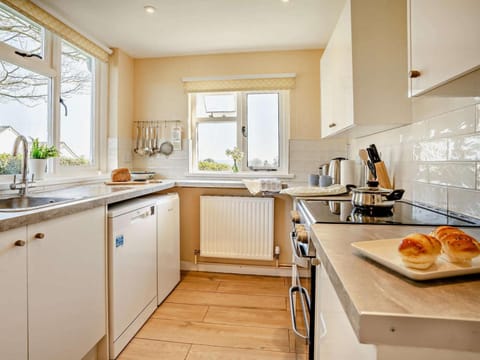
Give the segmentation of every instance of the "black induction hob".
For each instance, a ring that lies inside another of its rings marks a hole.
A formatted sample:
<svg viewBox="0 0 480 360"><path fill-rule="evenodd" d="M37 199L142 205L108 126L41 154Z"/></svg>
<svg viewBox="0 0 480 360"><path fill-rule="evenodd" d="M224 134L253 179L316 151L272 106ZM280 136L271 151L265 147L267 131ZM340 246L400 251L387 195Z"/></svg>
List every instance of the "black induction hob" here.
<svg viewBox="0 0 480 360"><path fill-rule="evenodd" d="M448 225L468 227L480 227L480 219L478 219L463 215L444 211L404 201L397 201L391 209L384 209L378 212L367 209L358 209L353 206L350 200L323 200L315 199L309 200L305 199L298 201L298 211L305 217L304 221L308 223L332 223L355 224L399 225Z"/></svg>

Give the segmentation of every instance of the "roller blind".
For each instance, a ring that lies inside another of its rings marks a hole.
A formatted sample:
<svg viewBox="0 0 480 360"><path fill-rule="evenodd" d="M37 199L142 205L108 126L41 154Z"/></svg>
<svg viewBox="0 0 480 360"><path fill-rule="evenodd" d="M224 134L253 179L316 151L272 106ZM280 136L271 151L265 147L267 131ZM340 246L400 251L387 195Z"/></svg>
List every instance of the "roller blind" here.
<svg viewBox="0 0 480 360"><path fill-rule="evenodd" d="M2 0L0 1L25 16L76 46L104 62L108 62L109 53L81 34L56 18L29 0Z"/></svg>
<svg viewBox="0 0 480 360"><path fill-rule="evenodd" d="M220 78L186 78L182 79L184 86L185 92L191 93L198 92L238 91L273 90L277 90L294 89L296 82L295 74L262 74L260 75L242 75Z"/></svg>

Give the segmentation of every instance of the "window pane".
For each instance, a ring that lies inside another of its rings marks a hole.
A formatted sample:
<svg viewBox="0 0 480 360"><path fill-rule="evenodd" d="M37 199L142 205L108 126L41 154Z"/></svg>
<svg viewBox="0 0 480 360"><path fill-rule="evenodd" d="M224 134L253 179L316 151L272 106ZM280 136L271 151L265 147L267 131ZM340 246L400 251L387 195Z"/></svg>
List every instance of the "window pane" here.
<svg viewBox="0 0 480 360"><path fill-rule="evenodd" d="M21 50L39 55L43 55L43 32L40 26L20 16L13 14L1 7L0 8L0 41Z"/></svg>
<svg viewBox="0 0 480 360"><path fill-rule="evenodd" d="M260 169L277 169L279 166L279 97L278 93L273 93L269 94L247 94L247 125L248 133L247 166L251 168Z"/></svg>
<svg viewBox="0 0 480 360"><path fill-rule="evenodd" d="M207 117L236 116L236 98L234 94L198 94L196 98L197 99L196 106L196 116L202 118Z"/></svg>
<svg viewBox="0 0 480 360"><path fill-rule="evenodd" d="M197 128L198 170L215 171L225 171L230 170L234 160L226 156L225 151L236 146L236 129L237 127L235 122L210 122L198 123Z"/></svg>
<svg viewBox="0 0 480 360"><path fill-rule="evenodd" d="M61 106L60 162L62 165L71 166L88 165L93 163L93 112L94 59L80 50L62 40L61 96L65 106Z"/></svg>
<svg viewBox="0 0 480 360"><path fill-rule="evenodd" d="M48 100L49 78L37 74L25 69L0 60L0 174L14 173L10 161L15 139L19 134L25 135L30 142L32 138L39 138L40 142L46 142L48 139Z"/></svg>

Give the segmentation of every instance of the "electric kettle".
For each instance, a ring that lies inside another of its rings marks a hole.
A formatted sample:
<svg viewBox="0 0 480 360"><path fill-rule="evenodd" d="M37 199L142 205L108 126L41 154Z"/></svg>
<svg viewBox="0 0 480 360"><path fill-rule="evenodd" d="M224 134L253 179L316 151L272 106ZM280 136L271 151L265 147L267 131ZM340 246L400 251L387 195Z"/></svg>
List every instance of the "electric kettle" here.
<svg viewBox="0 0 480 360"><path fill-rule="evenodd" d="M331 160L329 164L328 171L328 175L331 176L332 180L332 184L340 184L340 163L342 160L346 160L346 158L342 157L336 157Z"/></svg>

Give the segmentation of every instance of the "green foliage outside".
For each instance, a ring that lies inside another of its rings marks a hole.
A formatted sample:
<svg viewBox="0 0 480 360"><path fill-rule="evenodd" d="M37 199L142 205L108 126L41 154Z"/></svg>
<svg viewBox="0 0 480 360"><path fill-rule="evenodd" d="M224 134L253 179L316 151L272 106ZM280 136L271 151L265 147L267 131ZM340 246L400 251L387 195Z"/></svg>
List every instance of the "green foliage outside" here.
<svg viewBox="0 0 480 360"><path fill-rule="evenodd" d="M8 175L21 173L20 172L22 156L18 155L15 157L8 153L1 153L0 156L0 175Z"/></svg>
<svg viewBox="0 0 480 360"><path fill-rule="evenodd" d="M60 165L65 166L82 166L89 165L89 160L85 158L82 156L83 157L76 158L60 157Z"/></svg>
<svg viewBox="0 0 480 360"><path fill-rule="evenodd" d="M57 157L59 154L57 149L55 145L49 146L44 144L40 145L39 143L39 139L35 138L32 142L32 146L30 154L30 157L34 159L46 159L52 157Z"/></svg>
<svg viewBox="0 0 480 360"><path fill-rule="evenodd" d="M232 169L229 165L216 162L212 159L206 159L202 161L199 161L198 165L198 169L200 170L207 171L226 171Z"/></svg>

